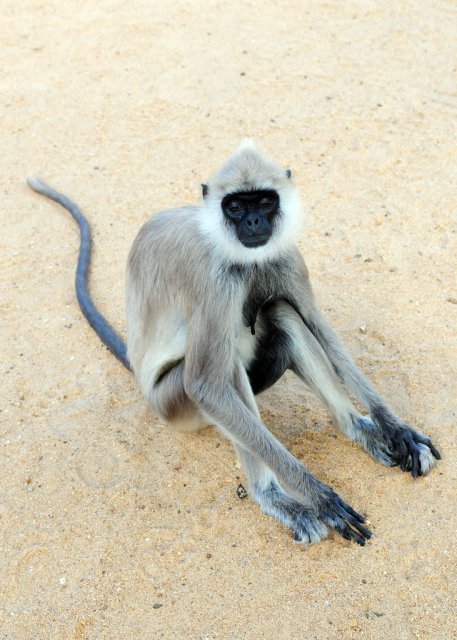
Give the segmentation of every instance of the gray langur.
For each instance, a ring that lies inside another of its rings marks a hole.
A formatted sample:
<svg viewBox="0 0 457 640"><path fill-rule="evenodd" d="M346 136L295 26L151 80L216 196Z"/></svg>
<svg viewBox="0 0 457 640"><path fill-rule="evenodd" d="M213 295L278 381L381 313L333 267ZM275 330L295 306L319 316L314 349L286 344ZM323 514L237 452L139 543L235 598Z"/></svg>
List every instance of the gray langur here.
<svg viewBox="0 0 457 640"><path fill-rule="evenodd" d="M143 393L159 419L180 430L191 430L214 424L234 444L248 480L249 493L262 509L292 530L295 541L311 544L327 537L328 528L363 545L372 534L363 526L364 518L343 501L334 490L317 479L264 427L254 396L272 386L289 368L325 402L342 432L385 466L399 465L402 471L410 471L413 477L427 474L440 454L428 437L409 427L392 412L357 367L316 306L305 262L294 244L301 231L302 207L289 173L262 155L250 141L242 145L203 187L202 203L160 212L143 225L134 242L128 258L126 307L127 321L127 348L92 304L87 291L87 269L90 247L90 234L84 217L73 203L35 178L29 180L30 187L67 207L81 227L81 246L76 285L80 306L97 333L124 365L132 369ZM368 415L359 415L344 386L368 409Z"/></svg>

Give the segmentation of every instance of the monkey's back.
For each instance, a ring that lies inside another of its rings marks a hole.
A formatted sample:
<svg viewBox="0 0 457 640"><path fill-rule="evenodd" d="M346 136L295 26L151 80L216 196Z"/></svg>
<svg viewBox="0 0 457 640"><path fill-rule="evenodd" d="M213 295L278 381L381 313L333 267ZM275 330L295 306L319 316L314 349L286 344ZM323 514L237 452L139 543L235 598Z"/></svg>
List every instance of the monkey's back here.
<svg viewBox="0 0 457 640"><path fill-rule="evenodd" d="M147 397L160 371L167 363L183 358L185 353L186 331L189 318L205 296L206 283L214 277L211 265L211 248L201 235L199 221L202 210L197 206L185 206L163 211L153 216L143 225L133 243L127 262L126 294L127 348L128 357L143 392Z"/></svg>

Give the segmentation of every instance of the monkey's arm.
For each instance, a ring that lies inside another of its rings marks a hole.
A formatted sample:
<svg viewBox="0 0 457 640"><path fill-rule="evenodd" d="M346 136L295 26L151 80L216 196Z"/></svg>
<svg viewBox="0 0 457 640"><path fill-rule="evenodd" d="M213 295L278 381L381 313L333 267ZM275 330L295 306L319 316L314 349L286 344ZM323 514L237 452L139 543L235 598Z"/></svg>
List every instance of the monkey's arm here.
<svg viewBox="0 0 457 640"><path fill-rule="evenodd" d="M391 465L400 465L401 471L410 470L414 477L426 474L437 459L441 459L440 453L432 443L430 438L411 428L393 413L383 398L374 388L353 361L343 344L317 307L315 303L307 271L302 258L298 256L296 276L292 286L293 303L309 330L318 341L330 360L336 374L355 396L369 411L371 419L365 417L353 428L365 431L370 440L374 441L382 439L388 446L391 456ZM368 444L367 449L374 457L378 457Z"/></svg>
<svg viewBox="0 0 457 640"><path fill-rule="evenodd" d="M347 539L353 539L361 545L372 534L360 524L365 520L348 505L329 487L319 481L307 471L302 463L292 456L282 444L262 424L247 376L235 348L234 336L230 327L221 327L220 321L213 324L207 321L208 315L203 310L189 325L184 384L186 393L205 415L209 417L236 446L252 483L251 492L265 510L293 529L298 540L308 536L308 541L320 540L328 525ZM271 471L266 482L266 469ZM251 472L254 466L258 467L256 473ZM211 334L211 345L207 338Z"/></svg>

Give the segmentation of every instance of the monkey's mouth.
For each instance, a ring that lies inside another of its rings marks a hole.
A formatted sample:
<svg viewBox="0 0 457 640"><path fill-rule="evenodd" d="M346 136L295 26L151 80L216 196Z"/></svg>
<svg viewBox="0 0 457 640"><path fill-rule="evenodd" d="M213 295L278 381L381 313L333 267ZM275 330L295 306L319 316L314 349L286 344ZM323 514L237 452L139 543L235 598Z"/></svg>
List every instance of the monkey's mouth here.
<svg viewBox="0 0 457 640"><path fill-rule="evenodd" d="M257 235L259 236L250 237L246 237L240 240L243 245L248 248L254 248L258 247L263 246L267 243L271 236L267 234Z"/></svg>

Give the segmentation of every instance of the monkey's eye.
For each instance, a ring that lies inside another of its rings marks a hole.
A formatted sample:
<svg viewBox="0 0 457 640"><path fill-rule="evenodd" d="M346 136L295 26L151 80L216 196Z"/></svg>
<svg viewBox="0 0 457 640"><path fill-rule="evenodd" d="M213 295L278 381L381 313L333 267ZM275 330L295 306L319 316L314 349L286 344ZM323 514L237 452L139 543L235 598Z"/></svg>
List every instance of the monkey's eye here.
<svg viewBox="0 0 457 640"><path fill-rule="evenodd" d="M262 197L258 205L260 210L264 212L265 214L269 214L275 210L276 204L277 204L275 199L267 197Z"/></svg>
<svg viewBox="0 0 457 640"><path fill-rule="evenodd" d="M238 202L233 202L229 207L229 211L232 213L240 213L243 209L242 205Z"/></svg>

